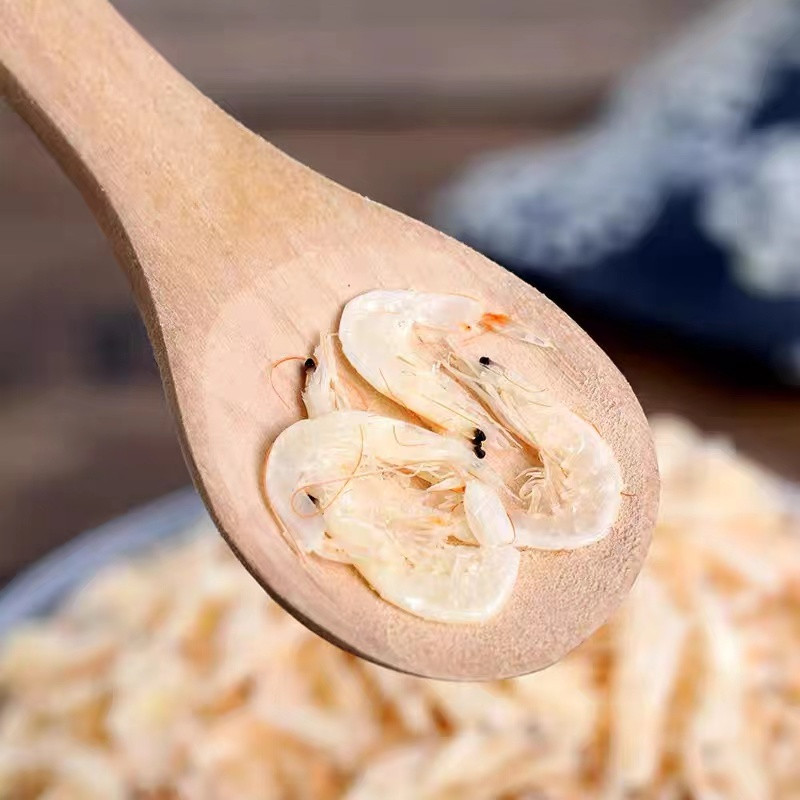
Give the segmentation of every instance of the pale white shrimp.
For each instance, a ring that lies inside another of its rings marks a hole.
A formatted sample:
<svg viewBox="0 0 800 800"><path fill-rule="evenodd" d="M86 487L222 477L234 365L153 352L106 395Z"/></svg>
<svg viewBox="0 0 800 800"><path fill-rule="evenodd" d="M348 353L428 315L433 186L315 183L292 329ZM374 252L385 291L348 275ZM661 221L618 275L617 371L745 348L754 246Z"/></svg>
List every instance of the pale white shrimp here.
<svg viewBox="0 0 800 800"><path fill-rule="evenodd" d="M480 481L487 468L478 460L468 444L459 439L443 436L415 425L363 411L333 411L292 425L278 436L268 455L265 475L267 495L272 508L295 542L308 552L352 564L384 599L428 619L453 622L475 622L487 619L501 609L513 589L519 565L519 551L504 543L510 524L501 505L492 507L486 496L490 488L471 489L468 502L466 489ZM463 493L464 502L442 511L440 495ZM454 540L486 542L486 547L450 543ZM501 515L499 526L492 512Z"/></svg>
<svg viewBox="0 0 800 800"><path fill-rule="evenodd" d="M313 359L313 366L307 365L306 385L301 395L309 418L315 417L338 409L343 410L349 407L346 396L341 389L331 333L321 336L320 343L314 350Z"/></svg>
<svg viewBox="0 0 800 800"><path fill-rule="evenodd" d="M474 391L481 401L509 431L536 451L542 463L526 471L527 478L518 494L528 507L511 511L510 516L515 532L517 545L552 550L573 549L597 542L609 533L617 517L623 488L621 471L613 451L593 426L537 388L529 386L494 363L485 364L453 353L448 368L450 373Z"/></svg>
<svg viewBox="0 0 800 800"><path fill-rule="evenodd" d="M487 331L494 331L543 346L547 344L505 315L488 313L480 301L462 295L424 293L405 290L374 290L358 296L345 305L339 327L339 336L343 352L356 371L378 391L409 409L439 429L472 438L477 428L486 433L492 445L502 445L507 439L503 431L472 396L455 380L441 369L441 361L431 347L455 339L461 339Z"/></svg>
<svg viewBox="0 0 800 800"><path fill-rule="evenodd" d="M459 354L459 342L480 331L498 333L541 346L548 344L503 314L487 313L480 301L460 295L419 293L401 290L368 292L351 300L343 311L339 332L343 352L355 369L379 391L401 403L438 428L472 438L478 428L488 436L487 445L511 439L534 448L541 462L528 469L518 497L528 508L510 512L517 545L552 550L577 548L596 542L608 534L616 518L623 488L619 466L611 449L590 424L539 390L511 377L488 358L469 360Z"/></svg>

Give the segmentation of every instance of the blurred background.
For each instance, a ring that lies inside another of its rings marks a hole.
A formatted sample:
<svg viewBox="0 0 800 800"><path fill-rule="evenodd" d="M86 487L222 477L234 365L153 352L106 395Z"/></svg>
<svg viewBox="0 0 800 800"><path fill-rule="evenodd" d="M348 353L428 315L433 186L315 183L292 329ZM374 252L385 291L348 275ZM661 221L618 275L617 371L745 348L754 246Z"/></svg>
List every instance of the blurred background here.
<svg viewBox="0 0 800 800"><path fill-rule="evenodd" d="M581 130L603 113L617 86L710 5L700 0L307 0L117 0L117 7L173 64L228 111L294 157L360 193L419 218L431 219L434 198L471 160L488 151L520 145L546 146ZM147 340L112 254L81 199L27 129L5 107L0 107L0 577L4 583L26 564L83 529L187 483L187 474L165 405ZM595 292L593 302L549 275L540 284L564 304L609 353L632 384L647 412L676 411L706 430L728 434L741 449L788 478L800 479L800 399L792 376L718 340L697 343L667 325L643 325L646 309L633 317L617 314L613 297ZM724 303L724 293L709 292L702 308L738 327ZM459 234L461 200L437 212ZM524 273L526 264L505 252L489 254ZM675 281L689 281L701 268L694 266ZM671 222L673 239L685 236L679 222ZM465 224L466 239L482 245ZM582 272L572 271L570 281L580 283ZM658 291L665 304L673 295Z"/></svg>

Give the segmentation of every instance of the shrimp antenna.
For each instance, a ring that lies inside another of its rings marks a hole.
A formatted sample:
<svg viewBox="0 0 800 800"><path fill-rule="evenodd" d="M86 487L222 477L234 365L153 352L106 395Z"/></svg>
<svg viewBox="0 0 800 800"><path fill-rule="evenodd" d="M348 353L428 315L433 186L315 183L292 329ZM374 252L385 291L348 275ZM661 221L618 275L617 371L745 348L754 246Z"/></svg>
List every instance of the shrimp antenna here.
<svg viewBox="0 0 800 800"><path fill-rule="evenodd" d="M363 426L359 426L360 438L360 445L358 458L351 474L327 504L321 509L323 512L333 504L338 498L350 482L352 481L362 462L364 453L364 431Z"/></svg>
<svg viewBox="0 0 800 800"><path fill-rule="evenodd" d="M274 372L277 367L286 362L294 360L306 362L307 360L307 356L299 356L289 355L291 356L286 356L272 363L269 374L269 379L271 387L281 402L288 411L292 411L292 407L290 405L284 398L278 390L274 381Z"/></svg>
<svg viewBox="0 0 800 800"><path fill-rule="evenodd" d="M393 426L392 429L393 436L398 445L406 447L418 447L425 446L426 442L409 443L405 443L400 440L397 434L396 426Z"/></svg>

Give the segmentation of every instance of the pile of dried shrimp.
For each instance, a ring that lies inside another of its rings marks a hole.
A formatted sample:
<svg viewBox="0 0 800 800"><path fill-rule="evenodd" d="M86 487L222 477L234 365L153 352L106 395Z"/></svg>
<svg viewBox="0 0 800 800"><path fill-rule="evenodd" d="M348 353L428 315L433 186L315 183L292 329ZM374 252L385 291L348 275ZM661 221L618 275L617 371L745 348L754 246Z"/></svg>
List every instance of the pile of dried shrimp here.
<svg viewBox="0 0 800 800"><path fill-rule="evenodd" d="M5 642L0 657L0 797L16 800L617 800L790 800L800 793L800 559L797 528L771 478L718 441L705 439L679 420L661 420L654 426L663 480L663 505L650 558L625 606L612 622L559 664L537 674L496 683L458 684L411 678L360 661L316 637L267 598L206 523L194 535L168 549L104 570L53 617L19 630Z"/></svg>
<svg viewBox="0 0 800 800"><path fill-rule="evenodd" d="M347 365L375 390L428 427L352 407L346 379L342 378L333 335L325 335L312 356L305 361L306 379L303 400L308 416L280 433L269 452L265 473L266 496L288 538L304 552L352 565L384 599L418 616L445 622L482 622L499 612L514 589L520 561L519 548L572 549L595 543L610 533L618 512L623 488L620 470L612 451L593 426L555 400L545 389L513 374L489 356L470 356L463 345L479 335L490 350L493 337L507 337L541 348L549 345L510 317L487 311L478 300L459 295L377 290L356 297L345 306L337 334ZM514 484L509 486L492 465L493 457L510 451L528 460Z"/></svg>

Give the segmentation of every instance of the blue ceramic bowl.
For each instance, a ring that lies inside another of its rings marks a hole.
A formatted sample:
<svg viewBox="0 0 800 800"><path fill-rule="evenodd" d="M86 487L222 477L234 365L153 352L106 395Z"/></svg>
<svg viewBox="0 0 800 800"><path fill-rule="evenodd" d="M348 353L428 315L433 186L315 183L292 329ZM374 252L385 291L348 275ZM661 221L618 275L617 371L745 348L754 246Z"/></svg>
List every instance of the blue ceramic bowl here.
<svg viewBox="0 0 800 800"><path fill-rule="evenodd" d="M49 554L16 578L0 594L0 640L24 620L49 613L66 597L106 565L136 554L179 534L205 515L204 506L192 488L187 488L169 495L83 534Z"/></svg>

